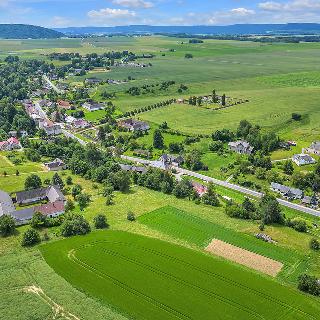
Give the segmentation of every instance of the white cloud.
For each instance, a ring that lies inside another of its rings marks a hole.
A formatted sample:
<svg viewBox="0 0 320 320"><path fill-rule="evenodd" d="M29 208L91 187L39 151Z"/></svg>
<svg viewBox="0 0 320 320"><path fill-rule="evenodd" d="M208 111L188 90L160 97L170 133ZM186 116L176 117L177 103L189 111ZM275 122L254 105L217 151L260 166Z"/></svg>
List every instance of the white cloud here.
<svg viewBox="0 0 320 320"><path fill-rule="evenodd" d="M312 10L320 10L320 1L318 0L293 0L295 1L290 1L286 3L272 2L274 1L267 2L263 2L258 4L258 7L266 11L283 11L281 10L289 11L312 12Z"/></svg>
<svg viewBox="0 0 320 320"><path fill-rule="evenodd" d="M113 0L112 3L118 5L125 7L132 8L142 8L146 9L154 7L154 5L152 2L141 0Z"/></svg>
<svg viewBox="0 0 320 320"><path fill-rule="evenodd" d="M255 14L255 11L250 9L242 8L235 8L230 10L231 14L239 15L242 16L246 16Z"/></svg>
<svg viewBox="0 0 320 320"><path fill-rule="evenodd" d="M113 24L119 23L122 25L127 25L130 20L131 19L136 17L136 13L133 11L120 9L104 8L105 9L96 10L92 10L87 13L88 17L96 22L106 23Z"/></svg>

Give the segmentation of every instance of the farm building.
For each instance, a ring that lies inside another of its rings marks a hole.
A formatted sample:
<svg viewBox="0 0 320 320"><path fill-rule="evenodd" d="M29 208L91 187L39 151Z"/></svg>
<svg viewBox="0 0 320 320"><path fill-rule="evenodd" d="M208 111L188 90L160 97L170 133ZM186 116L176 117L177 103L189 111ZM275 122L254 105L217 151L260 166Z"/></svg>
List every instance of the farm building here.
<svg viewBox="0 0 320 320"><path fill-rule="evenodd" d="M312 164L316 163L316 160L309 155L307 154L297 154L293 156L292 161L298 165L299 166Z"/></svg>
<svg viewBox="0 0 320 320"><path fill-rule="evenodd" d="M245 141L234 141L236 142L232 142L228 143L229 149L232 151L236 152L240 154L248 154L248 155L252 154L254 148L247 142Z"/></svg>
<svg viewBox="0 0 320 320"><path fill-rule="evenodd" d="M124 171L131 172L135 172L140 173L142 174L147 172L147 168L145 167L134 166L130 165L120 164L121 169Z"/></svg>
<svg viewBox="0 0 320 320"><path fill-rule="evenodd" d="M164 154L160 157L159 161L163 162L165 165L169 166L178 167L184 162L184 158L181 156L180 155L178 156L168 154Z"/></svg>
<svg viewBox="0 0 320 320"><path fill-rule="evenodd" d="M85 83L89 84L90 85L100 84L102 81L101 79L95 78L87 78L86 80L85 78Z"/></svg>
<svg viewBox="0 0 320 320"><path fill-rule="evenodd" d="M16 199L12 199L10 195L5 192L0 190L0 216L5 214L10 215L15 219L17 224L19 225L27 223L32 217L34 213L39 212L49 217L55 217L60 215L65 212L65 198L60 191L59 187L55 186L50 186L47 188L43 188L34 190L18 192L16 194ZM46 200L48 202L46 203L18 210L15 207L14 202L15 200L18 204L20 200L25 204L42 201Z"/></svg>

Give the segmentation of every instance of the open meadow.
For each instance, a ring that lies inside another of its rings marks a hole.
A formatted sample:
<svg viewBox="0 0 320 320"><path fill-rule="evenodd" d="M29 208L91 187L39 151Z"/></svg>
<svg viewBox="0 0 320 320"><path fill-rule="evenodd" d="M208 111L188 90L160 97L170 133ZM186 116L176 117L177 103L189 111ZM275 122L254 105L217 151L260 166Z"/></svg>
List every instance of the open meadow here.
<svg viewBox="0 0 320 320"><path fill-rule="evenodd" d="M305 272L320 278L320 253L310 249L310 240L320 236L320 218L282 207L286 218L303 218L310 227L307 232L298 232L287 225L271 224L261 225L260 220L232 218L225 213L228 199L240 204L245 200L244 194L219 186L212 187L220 204L216 206L205 205L201 199L190 200L191 191L184 199L136 185L131 178L130 190L125 192L112 189L112 201L107 203L106 191L110 187L109 172L100 171L106 178L100 183L91 176L93 169L82 175L73 175L70 168L58 173L63 181L65 198L74 202L73 213L79 214L89 221L92 231L89 235L63 238L58 226L39 229L44 244L21 248L22 235L29 226L19 226L13 236L0 238L0 310L0 320L16 319L23 320L132 320L179 320L235 320L319 320L320 309L319 298L297 291L298 276ZM270 190L270 180L258 180L255 171L236 176L237 162L243 161L248 166L247 156L228 151L226 141L221 153L210 150L211 136L216 130L227 129L235 131L240 121L245 119L262 128L262 132L275 132L283 141L294 140L298 144L289 150L279 149L269 154L272 160L287 159L320 138L320 43L276 43L264 44L255 42L210 40L197 44L190 44L188 39L160 36L126 37L114 36L96 38L48 40L0 40L0 60L9 55L17 55L22 59L41 59L51 62L47 55L53 53L101 54L112 51L130 51L137 54L153 54L154 58L139 58L136 62L151 63L147 68L111 66L109 71L93 70L82 76L66 76L65 83L85 87L85 78L123 80L120 84L94 84L89 87L89 97L97 101L114 103L116 110L111 116L113 122L103 145L96 136L99 128L105 125L108 114L107 109L90 112L82 107L81 99L66 113L70 115L75 111L84 111L83 117L92 123L93 127L73 131L75 136L102 148L112 147L117 150L126 145L125 155L133 156L136 150L152 150L152 159L156 160L164 153L170 153L169 144L182 145L186 154L197 148L206 167L198 170L202 174L235 183L242 179L262 184L262 190ZM24 190L26 177L35 172L45 186L50 182L55 172L45 170L43 163L52 158L45 154L38 163L27 160L23 151L6 152L0 151L0 189L8 193ZM274 260L280 267L274 277L205 251L214 240L233 247L236 253L242 250L252 255ZM211 95L213 90L228 97L249 101L218 110L206 105L196 106L181 102L137 112L132 111L171 99L187 98L191 96ZM150 130L145 134L120 130L115 123L130 111L130 117L148 122ZM82 188L82 192L90 196L90 202L81 210L78 201L72 194L72 189L78 183ZM110 230L96 230L93 219L99 214L106 215ZM168 128L162 132L164 147L154 148L154 132L166 122ZM289 185L291 177L283 174L282 163L273 163L273 170L285 177L284 182ZM276 243L269 243L256 238L255 234L260 232L269 235ZM304 167L294 167L293 173L312 172L316 164ZM168 88L161 89L161 82L174 81ZM109 134L114 136L115 145L107 145ZM130 93L132 86L142 90L139 95ZM54 65L62 65L70 62L53 60ZM300 121L293 120L292 113L301 115ZM153 86L149 92L140 89L147 85ZM136 221L128 221L128 213L132 213ZM199 139L187 144L186 137ZM73 95L69 91L63 99L68 100ZM186 59L185 54L191 54L194 58Z"/></svg>

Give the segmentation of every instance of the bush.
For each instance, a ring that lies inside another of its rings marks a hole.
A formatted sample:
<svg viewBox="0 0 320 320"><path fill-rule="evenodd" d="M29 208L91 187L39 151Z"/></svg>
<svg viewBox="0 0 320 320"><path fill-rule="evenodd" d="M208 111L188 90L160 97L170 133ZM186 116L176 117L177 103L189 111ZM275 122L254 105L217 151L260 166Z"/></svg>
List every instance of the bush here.
<svg viewBox="0 0 320 320"><path fill-rule="evenodd" d="M135 213L129 212L127 215L127 220L132 222L136 220L136 218L134 214Z"/></svg>
<svg viewBox="0 0 320 320"><path fill-rule="evenodd" d="M94 217L94 224L96 229L103 229L109 227L109 224L107 223L107 219L105 215L101 214L100 214Z"/></svg>
<svg viewBox="0 0 320 320"><path fill-rule="evenodd" d="M310 247L311 249L316 251L320 250L320 241L318 239L314 238L310 240Z"/></svg>
<svg viewBox="0 0 320 320"><path fill-rule="evenodd" d="M316 277L305 274L303 274L299 276L298 283L298 289L300 290L316 296L319 296L320 294L320 285Z"/></svg>
<svg viewBox="0 0 320 320"><path fill-rule="evenodd" d="M32 217L30 224L32 228L41 228L47 226L48 224L47 222L48 218L40 212L35 212Z"/></svg>
<svg viewBox="0 0 320 320"><path fill-rule="evenodd" d="M296 113L292 113L292 119L296 121L300 121L302 117L301 114Z"/></svg>
<svg viewBox="0 0 320 320"><path fill-rule="evenodd" d="M23 235L22 241L21 244L23 246L31 246L41 242L41 240L39 232L34 229L28 229Z"/></svg>
<svg viewBox="0 0 320 320"><path fill-rule="evenodd" d="M67 215L61 227L61 234L66 237L72 236L75 235L83 235L89 233L91 230L90 226L87 220L85 220L83 216L75 214Z"/></svg>
<svg viewBox="0 0 320 320"><path fill-rule="evenodd" d="M2 215L0 218L0 234L3 238L4 237L11 235L15 232L15 222L14 218L9 215Z"/></svg>
<svg viewBox="0 0 320 320"><path fill-rule="evenodd" d="M298 217L291 220L287 220L287 225L297 231L300 232L306 233L307 232L309 227L307 221L305 219L299 218Z"/></svg>

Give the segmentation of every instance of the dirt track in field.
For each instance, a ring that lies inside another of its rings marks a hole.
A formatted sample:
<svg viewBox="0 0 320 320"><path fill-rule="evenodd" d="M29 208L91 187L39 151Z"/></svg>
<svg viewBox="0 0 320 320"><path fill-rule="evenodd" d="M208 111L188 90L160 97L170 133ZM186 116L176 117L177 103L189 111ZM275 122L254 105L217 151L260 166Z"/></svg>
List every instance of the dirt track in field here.
<svg viewBox="0 0 320 320"><path fill-rule="evenodd" d="M253 269L274 277L280 272L283 266L282 263L260 255L227 243L217 239L213 239L209 245L205 249L206 251L224 258L240 264Z"/></svg>

